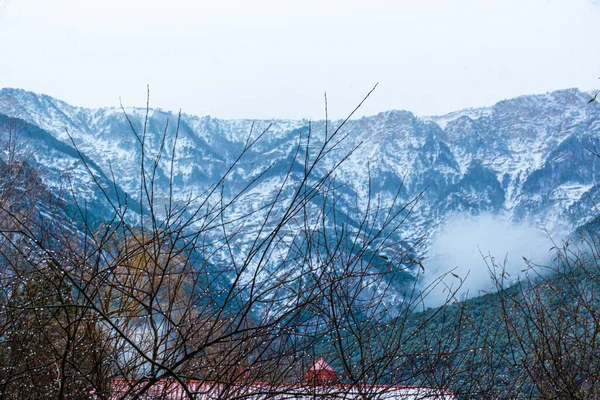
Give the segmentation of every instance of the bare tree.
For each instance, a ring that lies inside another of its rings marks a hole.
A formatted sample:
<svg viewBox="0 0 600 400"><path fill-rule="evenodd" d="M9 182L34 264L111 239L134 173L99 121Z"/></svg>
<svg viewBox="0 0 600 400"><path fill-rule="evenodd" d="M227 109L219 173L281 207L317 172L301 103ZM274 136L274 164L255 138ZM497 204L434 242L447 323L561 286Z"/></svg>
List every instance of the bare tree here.
<svg viewBox="0 0 600 400"><path fill-rule="evenodd" d="M166 128L155 153L150 151L147 122L139 131L130 120L131 131L139 146L138 194L121 197L117 182L107 183L99 179L82 153L79 158L111 212L98 224L89 220L89 205L73 194L79 225L54 223L49 229L39 229L43 224L24 223L5 201L0 216L7 221L0 232L7 273L16 283L7 293L5 319L12 330L18 320L41 344L24 335L7 344L15 355L33 363L33 369L8 374L4 382L17 384L19 373L28 374L31 382L48 387L47 395L62 398L90 396L109 398L171 397L176 390L184 399L208 393L219 398L271 397L304 393L311 382L306 380L305 371L317 358L324 356L341 372L325 394L320 381L313 389L314 397L348 393L364 398L382 397L381 385L407 385L414 382L440 388L450 381L453 370L447 366L459 329L447 330L440 336L429 325L444 312L442 307L415 322L412 317L422 306L422 297L414 285L399 295L393 282L414 278L409 271L422 271L415 250L398 241L400 230L419 198L401 204L398 194L391 205L384 206L376 194L370 194L366 206L342 213L336 206L340 198L335 177L336 170L355 149L331 160L345 138L343 128L347 120L316 138L311 127L298 140L294 155L277 191L264 207L241 216L232 211L251 187L269 172L269 167L240 190L230 195L226 183L236 164L268 132L250 133L239 158L204 195L184 201L173 198L173 181L178 132L170 138ZM249 221L259 221L257 233L247 248L236 250L236 239ZM165 158L170 165L169 194L157 193L157 167ZM40 388L20 385L24 392L5 389L4 394L33 398ZM426 353L416 353L411 341L433 335ZM47 353L27 358L28 345L46 349ZM58 203L53 220L65 213ZM324 172L318 167L326 161L332 166ZM5 365L21 365L8 359Z"/></svg>

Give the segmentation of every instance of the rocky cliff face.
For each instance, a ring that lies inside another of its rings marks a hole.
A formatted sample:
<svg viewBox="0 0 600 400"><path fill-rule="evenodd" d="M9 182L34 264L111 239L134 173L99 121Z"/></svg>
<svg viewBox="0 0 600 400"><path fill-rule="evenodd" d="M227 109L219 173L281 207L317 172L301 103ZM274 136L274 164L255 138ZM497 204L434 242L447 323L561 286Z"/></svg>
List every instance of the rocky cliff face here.
<svg viewBox="0 0 600 400"><path fill-rule="evenodd" d="M444 116L418 117L407 111L393 111L349 121L339 134L345 138L327 156L313 173L314 180L324 176L348 153L353 152L332 174L341 200L335 206L349 216L357 203L364 209L369 196L387 207L395 202L404 204L419 196L406 221L395 234L399 243L407 243L423 234L428 239L449 216L459 212L475 215L485 212L497 214L510 221L524 221L562 236L596 217L600 193L600 160L588 152L600 130L600 103L586 104L591 96L574 88L541 95L525 96L500 102L491 107L458 111ZM232 219L259 210L269 202L280 187L291 190L293 182L285 182L289 170L299 178L303 173L305 156L302 149L295 159L299 142L305 143L310 130L309 159L326 137L324 121L255 120L231 120L183 115L179 122L176 114L150 109L144 134L145 109L88 109L72 106L50 97L13 89L2 89L0 93L0 114L22 120L24 135L37 165L42 167L47 184L59 194L74 189L81 200L94 201L99 195L91 176L95 176L116 196L139 197L141 153L139 143L144 140L149 163L162 151L156 170L156 201L166 201L171 189L176 200L182 201L201 196L222 177L243 150L248 139L265 133L244 155L229 174L224 189L230 195L244 190L241 199L228 215ZM259 217L245 223L238 247L243 254L244 240L251 240L259 226ZM329 121L327 127L329 136L342 121ZM173 164L169 155L177 140ZM172 175L174 186L168 186Z"/></svg>

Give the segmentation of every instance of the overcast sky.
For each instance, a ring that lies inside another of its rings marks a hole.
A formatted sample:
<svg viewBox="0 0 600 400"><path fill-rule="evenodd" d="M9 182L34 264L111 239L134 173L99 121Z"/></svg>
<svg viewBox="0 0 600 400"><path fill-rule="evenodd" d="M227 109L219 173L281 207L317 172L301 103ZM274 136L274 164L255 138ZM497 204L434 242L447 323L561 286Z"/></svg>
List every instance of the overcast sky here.
<svg viewBox="0 0 600 400"><path fill-rule="evenodd" d="M323 92L328 94L330 116L341 117L352 109L377 81L380 85L359 115L371 114L390 109L407 109L419 115L439 114L462 108L489 105L505 98L572 87L589 90L600 86L600 6L589 0L437 0L386 1L326 0L168 0L0 0L0 87L16 87L47 94L77 105L90 107L117 106L121 97L125 105L140 106L145 103L146 84L150 84L152 106L224 118L323 118Z"/></svg>

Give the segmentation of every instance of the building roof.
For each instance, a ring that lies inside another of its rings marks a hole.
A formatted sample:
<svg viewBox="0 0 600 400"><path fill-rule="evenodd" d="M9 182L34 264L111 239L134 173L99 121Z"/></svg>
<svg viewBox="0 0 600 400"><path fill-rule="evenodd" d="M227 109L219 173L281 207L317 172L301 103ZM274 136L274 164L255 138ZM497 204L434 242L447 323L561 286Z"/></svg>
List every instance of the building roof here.
<svg viewBox="0 0 600 400"><path fill-rule="evenodd" d="M306 372L304 376L304 383L273 385L268 383L254 382L229 384L206 381L185 380L184 384L188 390L196 395L198 399L209 400L241 396L249 400L284 399L300 399L304 400L313 399L315 395L325 398L336 398L350 400L362 398L365 393L376 396L381 399L412 400L426 399L447 400L455 399L451 392L439 388L375 385L361 384L357 386L343 384L339 382L336 371L322 358L318 358ZM169 400L182 400L187 398L184 388L180 383L174 380L158 380L146 394L152 396L162 396ZM117 399L124 395L134 386L143 386L146 382L142 381L132 382L125 379L113 379L113 395L110 399Z"/></svg>
<svg viewBox="0 0 600 400"><path fill-rule="evenodd" d="M316 371L314 372L321 371L326 371L336 373L334 369L322 358L319 358L308 370L307 372L312 371Z"/></svg>

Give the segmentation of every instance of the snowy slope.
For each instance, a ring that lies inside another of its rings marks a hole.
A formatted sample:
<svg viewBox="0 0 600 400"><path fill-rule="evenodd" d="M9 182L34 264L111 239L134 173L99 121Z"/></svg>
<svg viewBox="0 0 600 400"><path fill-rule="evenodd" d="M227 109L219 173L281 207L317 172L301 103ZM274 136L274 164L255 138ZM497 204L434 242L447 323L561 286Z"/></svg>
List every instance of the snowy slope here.
<svg viewBox="0 0 600 400"><path fill-rule="evenodd" d="M397 235L397 240L410 243L423 235L428 239L450 215L459 212L475 215L489 211L513 221L524 221L561 236L597 216L595 205L600 199L600 162L586 150L600 129L600 104L587 104L590 95L571 88L541 95L524 96L499 102L492 107L457 111L444 116L418 117L407 111L390 111L350 121L341 131L345 138L324 160L313 176L322 176L348 153L353 153L336 171L334 177L340 193L339 210L350 213L356 203L365 208L368 195L390 206L398 192L402 203L421 196ZM312 154L325 139L325 121L255 120L224 120L183 114L181 118L173 168L168 157L162 157L157 166L157 201L167 201L169 176L174 178L174 198L183 201L200 196L219 180L243 149L247 138L266 132L233 169L226 181L225 192L231 194L244 190L246 184L268 170L260 180L245 191L240 202L227 213L231 220L255 212L256 217L235 228L244 231L248 240L259 230L264 207L281 186L292 191L293 182L283 182L300 140L305 142L310 126ZM68 174L78 193L90 200L97 196L74 148L93 164L94 172L108 180L113 175L123 191L133 198L139 198L141 153L138 140L144 140L148 150L146 155L151 162L161 147L163 132L167 133L163 152L168 155L174 145L178 115L160 110L149 110L147 132L143 132L146 109L120 109L116 108L90 109L75 107L50 97L14 89L2 89L0 93L0 113L21 119L49 133L56 142L44 141L45 151L35 155L38 164L44 167L51 188L65 187L64 175ZM238 237L237 248L242 255L249 244ZM328 121L329 136L342 121ZM302 163L298 162L294 171L301 175ZM316 211L320 205L316 202L310 206Z"/></svg>

